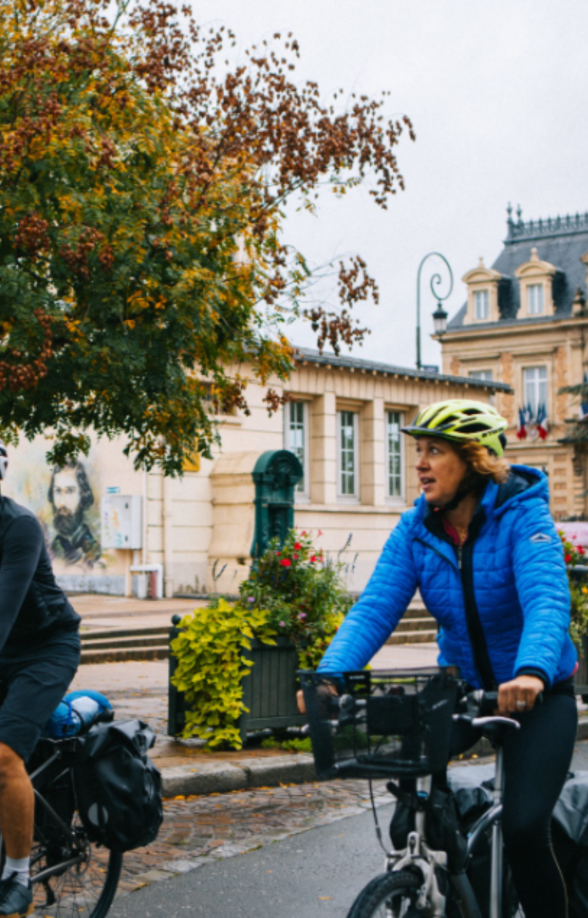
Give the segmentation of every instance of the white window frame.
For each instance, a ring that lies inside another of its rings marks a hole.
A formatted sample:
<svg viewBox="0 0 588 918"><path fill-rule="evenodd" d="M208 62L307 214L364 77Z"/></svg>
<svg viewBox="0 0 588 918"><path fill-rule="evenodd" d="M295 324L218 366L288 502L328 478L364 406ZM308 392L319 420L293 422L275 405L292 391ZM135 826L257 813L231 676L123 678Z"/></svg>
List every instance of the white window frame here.
<svg viewBox="0 0 588 918"><path fill-rule="evenodd" d="M337 411L337 496L339 501L351 502L355 503L359 502L360 492L360 481L359 476L360 472L359 429L359 411L352 409L343 408ZM343 415L353 415L353 440L354 488L353 493L343 493L343 462L341 437L342 431Z"/></svg>
<svg viewBox="0 0 588 918"><path fill-rule="evenodd" d="M401 411L391 408L386 408L384 425L385 457L386 493L386 500L392 503L403 503L405 500L405 464L404 437L400 434L400 430L404 425L404 415ZM391 493L390 447L390 438L389 434L390 420L390 415L395 415L398 417L399 437L399 457L400 465L399 488L399 493Z"/></svg>
<svg viewBox="0 0 588 918"><path fill-rule="evenodd" d="M534 418L541 403L545 404L547 410L548 397L549 393L548 382L548 369L546 365L523 367L523 406L526 408L529 404Z"/></svg>
<svg viewBox="0 0 588 918"><path fill-rule="evenodd" d="M527 298L527 311L529 315L543 315L545 311L545 304L544 287L542 283L535 283L533 284L528 284L526 288Z"/></svg>
<svg viewBox="0 0 588 918"><path fill-rule="evenodd" d="M303 470L303 479L295 486L295 500L310 501L310 467L309 444L309 402L305 400L292 400L285 403L284 410L284 448L294 453L301 462ZM297 443L293 442L291 418L291 409L294 405L302 410L302 458L300 454L300 448Z"/></svg>
<svg viewBox="0 0 588 918"><path fill-rule="evenodd" d="M474 318L478 321L484 321L489 319L489 290L485 289L483 290L474 291Z"/></svg>

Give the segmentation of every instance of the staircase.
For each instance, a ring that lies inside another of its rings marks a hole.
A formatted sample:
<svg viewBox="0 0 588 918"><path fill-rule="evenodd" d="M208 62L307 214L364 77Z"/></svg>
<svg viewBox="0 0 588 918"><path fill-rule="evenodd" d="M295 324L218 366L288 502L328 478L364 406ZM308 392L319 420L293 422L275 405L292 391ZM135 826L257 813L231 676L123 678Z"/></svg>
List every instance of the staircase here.
<svg viewBox="0 0 588 918"><path fill-rule="evenodd" d="M391 645L425 643L435 642L438 629L437 623L427 610L418 592L394 632L385 643Z"/></svg>
<svg viewBox="0 0 588 918"><path fill-rule="evenodd" d="M155 660L166 659L169 654L169 625L118 629L114 628L100 630L94 628L80 631L82 651L81 656L81 664L89 664L119 662L133 660Z"/></svg>

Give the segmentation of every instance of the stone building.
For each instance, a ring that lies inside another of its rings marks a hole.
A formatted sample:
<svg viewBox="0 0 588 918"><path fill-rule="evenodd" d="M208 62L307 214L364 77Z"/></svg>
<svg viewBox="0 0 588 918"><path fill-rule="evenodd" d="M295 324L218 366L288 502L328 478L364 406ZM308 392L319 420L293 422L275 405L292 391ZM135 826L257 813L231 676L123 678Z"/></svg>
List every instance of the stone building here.
<svg viewBox="0 0 588 918"><path fill-rule="evenodd" d="M269 384L280 393L286 391L292 399L270 418L263 400L265 390L252 382L246 391L251 412L217 418L223 443L214 458L186 467L183 479L166 479L158 472L137 472L123 454L121 441L97 441L86 459L64 471L51 470L44 459L48 441L41 439L13 450L4 492L32 508L42 523L60 580L66 588L120 594L132 589L131 566L161 564L166 595L193 594L215 588L223 592L236 592L238 583L248 571L254 537L254 488L252 474L257 459L267 450L289 449L299 457L305 474L296 494L296 526L319 534L319 545L333 557L347 545L344 555L350 589L360 590L368 579L385 540L401 514L418 497L413 441L400 435L400 426L412 419L420 407L446 397L502 398L509 386L498 381L429 373L348 357L335 357L302 350L286 387L274 379ZM124 532L119 515L129 512L135 521Z"/></svg>
<svg viewBox="0 0 588 918"><path fill-rule="evenodd" d="M588 313L585 308L586 276L588 261L588 214L551 219L523 221L519 207L515 220L509 207L506 238L501 253L489 268L481 257L479 264L463 276L468 298L441 337L444 373L492 382L501 381L509 388L496 393L495 404L509 422L509 460L542 468L550 477L551 509L557 520L586 515L588 479L584 457L574 445L560 442L570 433L570 421L578 417L578 401L560 391L563 387L581 383L588 366Z"/></svg>

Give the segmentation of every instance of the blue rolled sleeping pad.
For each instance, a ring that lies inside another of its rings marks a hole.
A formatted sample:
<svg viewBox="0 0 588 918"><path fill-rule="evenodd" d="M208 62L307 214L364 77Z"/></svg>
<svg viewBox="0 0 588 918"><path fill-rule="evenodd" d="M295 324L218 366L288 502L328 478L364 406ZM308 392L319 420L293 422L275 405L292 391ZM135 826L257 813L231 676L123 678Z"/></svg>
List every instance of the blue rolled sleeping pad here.
<svg viewBox="0 0 588 918"><path fill-rule="evenodd" d="M42 736L48 738L59 739L78 735L90 727L98 715L106 711L111 711L112 707L108 699L101 693L91 690L78 690L66 694L43 728Z"/></svg>

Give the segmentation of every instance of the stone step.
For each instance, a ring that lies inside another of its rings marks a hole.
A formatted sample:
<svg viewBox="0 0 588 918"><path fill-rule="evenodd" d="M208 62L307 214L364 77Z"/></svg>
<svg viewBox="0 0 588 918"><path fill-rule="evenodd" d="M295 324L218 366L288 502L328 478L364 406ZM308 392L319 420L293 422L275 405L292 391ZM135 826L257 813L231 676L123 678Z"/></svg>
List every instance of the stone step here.
<svg viewBox="0 0 588 918"><path fill-rule="evenodd" d="M158 660L167 659L169 655L169 648L167 643L163 645L146 647L136 647L118 648L112 647L101 649L82 649L81 658L81 664L95 664L130 661L153 660Z"/></svg>
<svg viewBox="0 0 588 918"><path fill-rule="evenodd" d="M386 645L412 644L421 643L435 643L437 634L437 631L411 631L399 632L396 630L386 641Z"/></svg>
<svg viewBox="0 0 588 918"><path fill-rule="evenodd" d="M420 630L431 631L436 633L437 629L437 625L435 621L432 617L420 618L413 618L407 619L405 616L399 623L394 631L402 633L409 631L422 631Z"/></svg>
<svg viewBox="0 0 588 918"><path fill-rule="evenodd" d="M107 638L86 640L82 641L82 650L103 650L110 649L115 650L133 648L145 648L155 646L160 646L166 642L167 634L158 634L146 636L130 637L122 637L117 634Z"/></svg>
<svg viewBox="0 0 588 918"><path fill-rule="evenodd" d="M80 632L81 639L83 644L88 641L116 639L129 637L160 636L169 636L171 622L169 626L165 625L139 628L124 628L82 629Z"/></svg>

